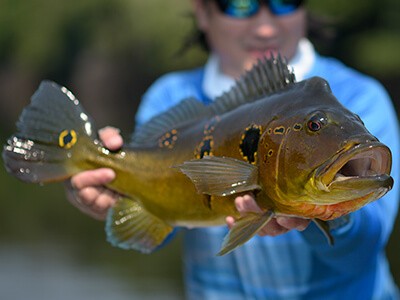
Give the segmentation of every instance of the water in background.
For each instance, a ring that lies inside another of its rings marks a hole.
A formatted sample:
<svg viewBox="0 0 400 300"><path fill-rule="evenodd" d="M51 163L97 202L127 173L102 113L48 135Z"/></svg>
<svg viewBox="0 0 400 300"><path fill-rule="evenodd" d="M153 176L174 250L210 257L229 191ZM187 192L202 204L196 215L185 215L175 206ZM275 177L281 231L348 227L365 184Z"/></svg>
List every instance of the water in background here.
<svg viewBox="0 0 400 300"><path fill-rule="evenodd" d="M2 160L0 162L0 300L11 300L29 299L34 300L94 299L99 300L111 299L115 300L136 299L183 299L181 242L179 236L164 248L150 255L141 254L135 251L129 251L115 248L105 241L104 223L92 219L82 214L65 199L64 190L62 184L50 184L41 186L19 182L5 172Z"/></svg>
<svg viewBox="0 0 400 300"><path fill-rule="evenodd" d="M162 278L134 277L127 277L117 270L105 266L101 263L95 265L82 262L73 247L54 241L48 241L38 244L3 244L0 249L0 299L19 300L23 299L38 300L52 299L57 300L84 299L108 300L149 299L183 299L179 282L167 276Z"/></svg>

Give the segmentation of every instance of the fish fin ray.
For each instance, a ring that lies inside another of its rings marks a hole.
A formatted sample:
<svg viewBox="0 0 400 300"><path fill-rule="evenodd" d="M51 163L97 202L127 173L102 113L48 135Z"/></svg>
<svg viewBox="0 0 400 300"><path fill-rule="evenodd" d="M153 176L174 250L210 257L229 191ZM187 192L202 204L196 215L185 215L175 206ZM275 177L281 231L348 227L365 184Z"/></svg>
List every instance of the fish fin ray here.
<svg viewBox="0 0 400 300"><path fill-rule="evenodd" d="M3 149L2 155L7 171L23 181L37 183L64 180L73 174L77 169L71 165L67 167L67 162L71 161L73 147L84 137L86 141L93 139L98 135L92 120L85 112L79 102L71 92L55 83L50 81L42 81L39 87L31 98L31 102L22 112L17 123L17 132L9 138Z"/></svg>
<svg viewBox="0 0 400 300"><path fill-rule="evenodd" d="M253 102L261 98L283 90L292 85L296 82L294 73L288 65L285 59L279 55L275 58L259 60L257 64L249 71L239 79L231 89L215 99L212 104L206 106L195 98L187 98L182 101L165 112L155 116L149 121L139 128L135 132L130 143L131 146L143 146L143 144L152 144L158 141L159 137L168 131L197 121L206 117L210 117L228 112L244 104Z"/></svg>
<svg viewBox="0 0 400 300"><path fill-rule="evenodd" d="M133 135L129 146L143 146L143 144L149 144L157 142L160 136L170 130L185 125L189 122L191 123L203 118L209 114L210 110L205 105L195 98L191 97L183 100L179 103L165 112L155 116L146 123L138 128Z"/></svg>
<svg viewBox="0 0 400 300"><path fill-rule="evenodd" d="M284 59L279 55L275 58L273 57L269 59L265 58L261 60L249 71L245 73L242 77L237 80L235 85L227 92L226 92L219 97L210 105L210 109L216 114L220 114L234 109L246 103L252 102L264 97L283 90L296 82L294 73L288 65L286 59Z"/></svg>
<svg viewBox="0 0 400 300"><path fill-rule="evenodd" d="M329 245L332 246L334 245L334 237L331 235L330 230L329 224L325 221L318 219L312 219L312 220L318 228L323 233L326 238Z"/></svg>
<svg viewBox="0 0 400 300"><path fill-rule="evenodd" d="M274 213L270 210L263 213L258 213L252 212L248 213L243 217L239 218L224 239L220 252L219 251L218 256L224 255L232 251L236 248L242 245L249 240L261 230L266 224L270 222L274 215Z"/></svg>
<svg viewBox="0 0 400 300"><path fill-rule="evenodd" d="M177 166L181 171L191 179L199 193L211 195L222 196L259 189L261 189L257 182L258 178L258 168L254 165L248 163L234 158L210 156L205 156L201 159L194 159Z"/></svg>
<svg viewBox="0 0 400 300"><path fill-rule="evenodd" d="M108 212L106 223L106 228L107 240L114 246L124 249L132 249L137 250L143 253L151 253L163 242L168 235L172 232L173 228L162 220L150 213L136 200L127 198L120 198L112 208Z"/></svg>

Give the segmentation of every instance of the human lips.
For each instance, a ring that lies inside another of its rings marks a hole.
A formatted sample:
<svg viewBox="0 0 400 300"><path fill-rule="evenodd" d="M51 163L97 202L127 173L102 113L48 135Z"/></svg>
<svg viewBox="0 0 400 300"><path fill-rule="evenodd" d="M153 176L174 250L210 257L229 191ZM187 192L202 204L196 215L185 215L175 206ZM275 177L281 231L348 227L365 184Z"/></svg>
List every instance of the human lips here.
<svg viewBox="0 0 400 300"><path fill-rule="evenodd" d="M250 49L249 51L250 55L256 59L267 58L277 57L277 56L279 53L279 51L277 47L267 47L269 48L257 49Z"/></svg>

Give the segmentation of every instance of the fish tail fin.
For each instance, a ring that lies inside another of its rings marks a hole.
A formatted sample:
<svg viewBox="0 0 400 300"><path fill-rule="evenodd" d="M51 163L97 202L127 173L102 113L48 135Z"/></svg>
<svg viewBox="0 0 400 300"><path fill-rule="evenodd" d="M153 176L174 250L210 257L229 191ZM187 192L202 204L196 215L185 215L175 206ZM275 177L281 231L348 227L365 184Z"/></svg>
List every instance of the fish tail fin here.
<svg viewBox="0 0 400 300"><path fill-rule="evenodd" d="M3 161L8 172L23 181L41 183L64 180L80 170L76 164L86 151L79 151L85 142L93 144L93 140L97 134L89 117L71 92L53 82L43 81L31 99L31 103L23 110L17 123L17 132L10 137L3 149Z"/></svg>
<svg viewBox="0 0 400 300"><path fill-rule="evenodd" d="M228 234L224 239L223 244L219 253L218 252L218 256L222 256L232 251L236 248L242 245L249 240L255 235L269 222L270 222L274 215L273 211L267 211L263 213L254 213L252 212L247 214L243 217L239 218L231 229Z"/></svg>

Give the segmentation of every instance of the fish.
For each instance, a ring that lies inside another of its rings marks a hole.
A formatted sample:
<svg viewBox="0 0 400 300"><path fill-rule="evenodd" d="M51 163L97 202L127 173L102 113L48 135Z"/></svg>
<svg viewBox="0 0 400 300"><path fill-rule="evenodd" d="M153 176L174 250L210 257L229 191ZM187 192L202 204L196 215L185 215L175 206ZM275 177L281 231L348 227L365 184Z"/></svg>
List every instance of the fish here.
<svg viewBox="0 0 400 300"><path fill-rule="evenodd" d="M347 215L380 198L392 189L394 182L390 174L392 159L390 150L368 131L359 116L346 109L333 94L327 81L319 76L297 82L293 70L283 57L264 58L238 79L233 87L207 106L194 98L188 98L136 129L130 141L117 151L107 150L99 139L94 122L81 103L68 89L51 81L43 81L19 117L16 133L7 140L2 153L5 168L10 174L25 182L41 184L64 181L82 171L104 167L113 169L117 177L106 186L120 194L119 200L108 212L105 223L106 238L113 246L150 253L159 248L176 227L194 228L225 225L226 216L232 216L237 220L223 241L219 255L225 255L245 243L276 216L293 216L313 220L332 245L334 241L329 228L329 221ZM252 192L261 211L241 215L235 206L234 198Z"/></svg>

